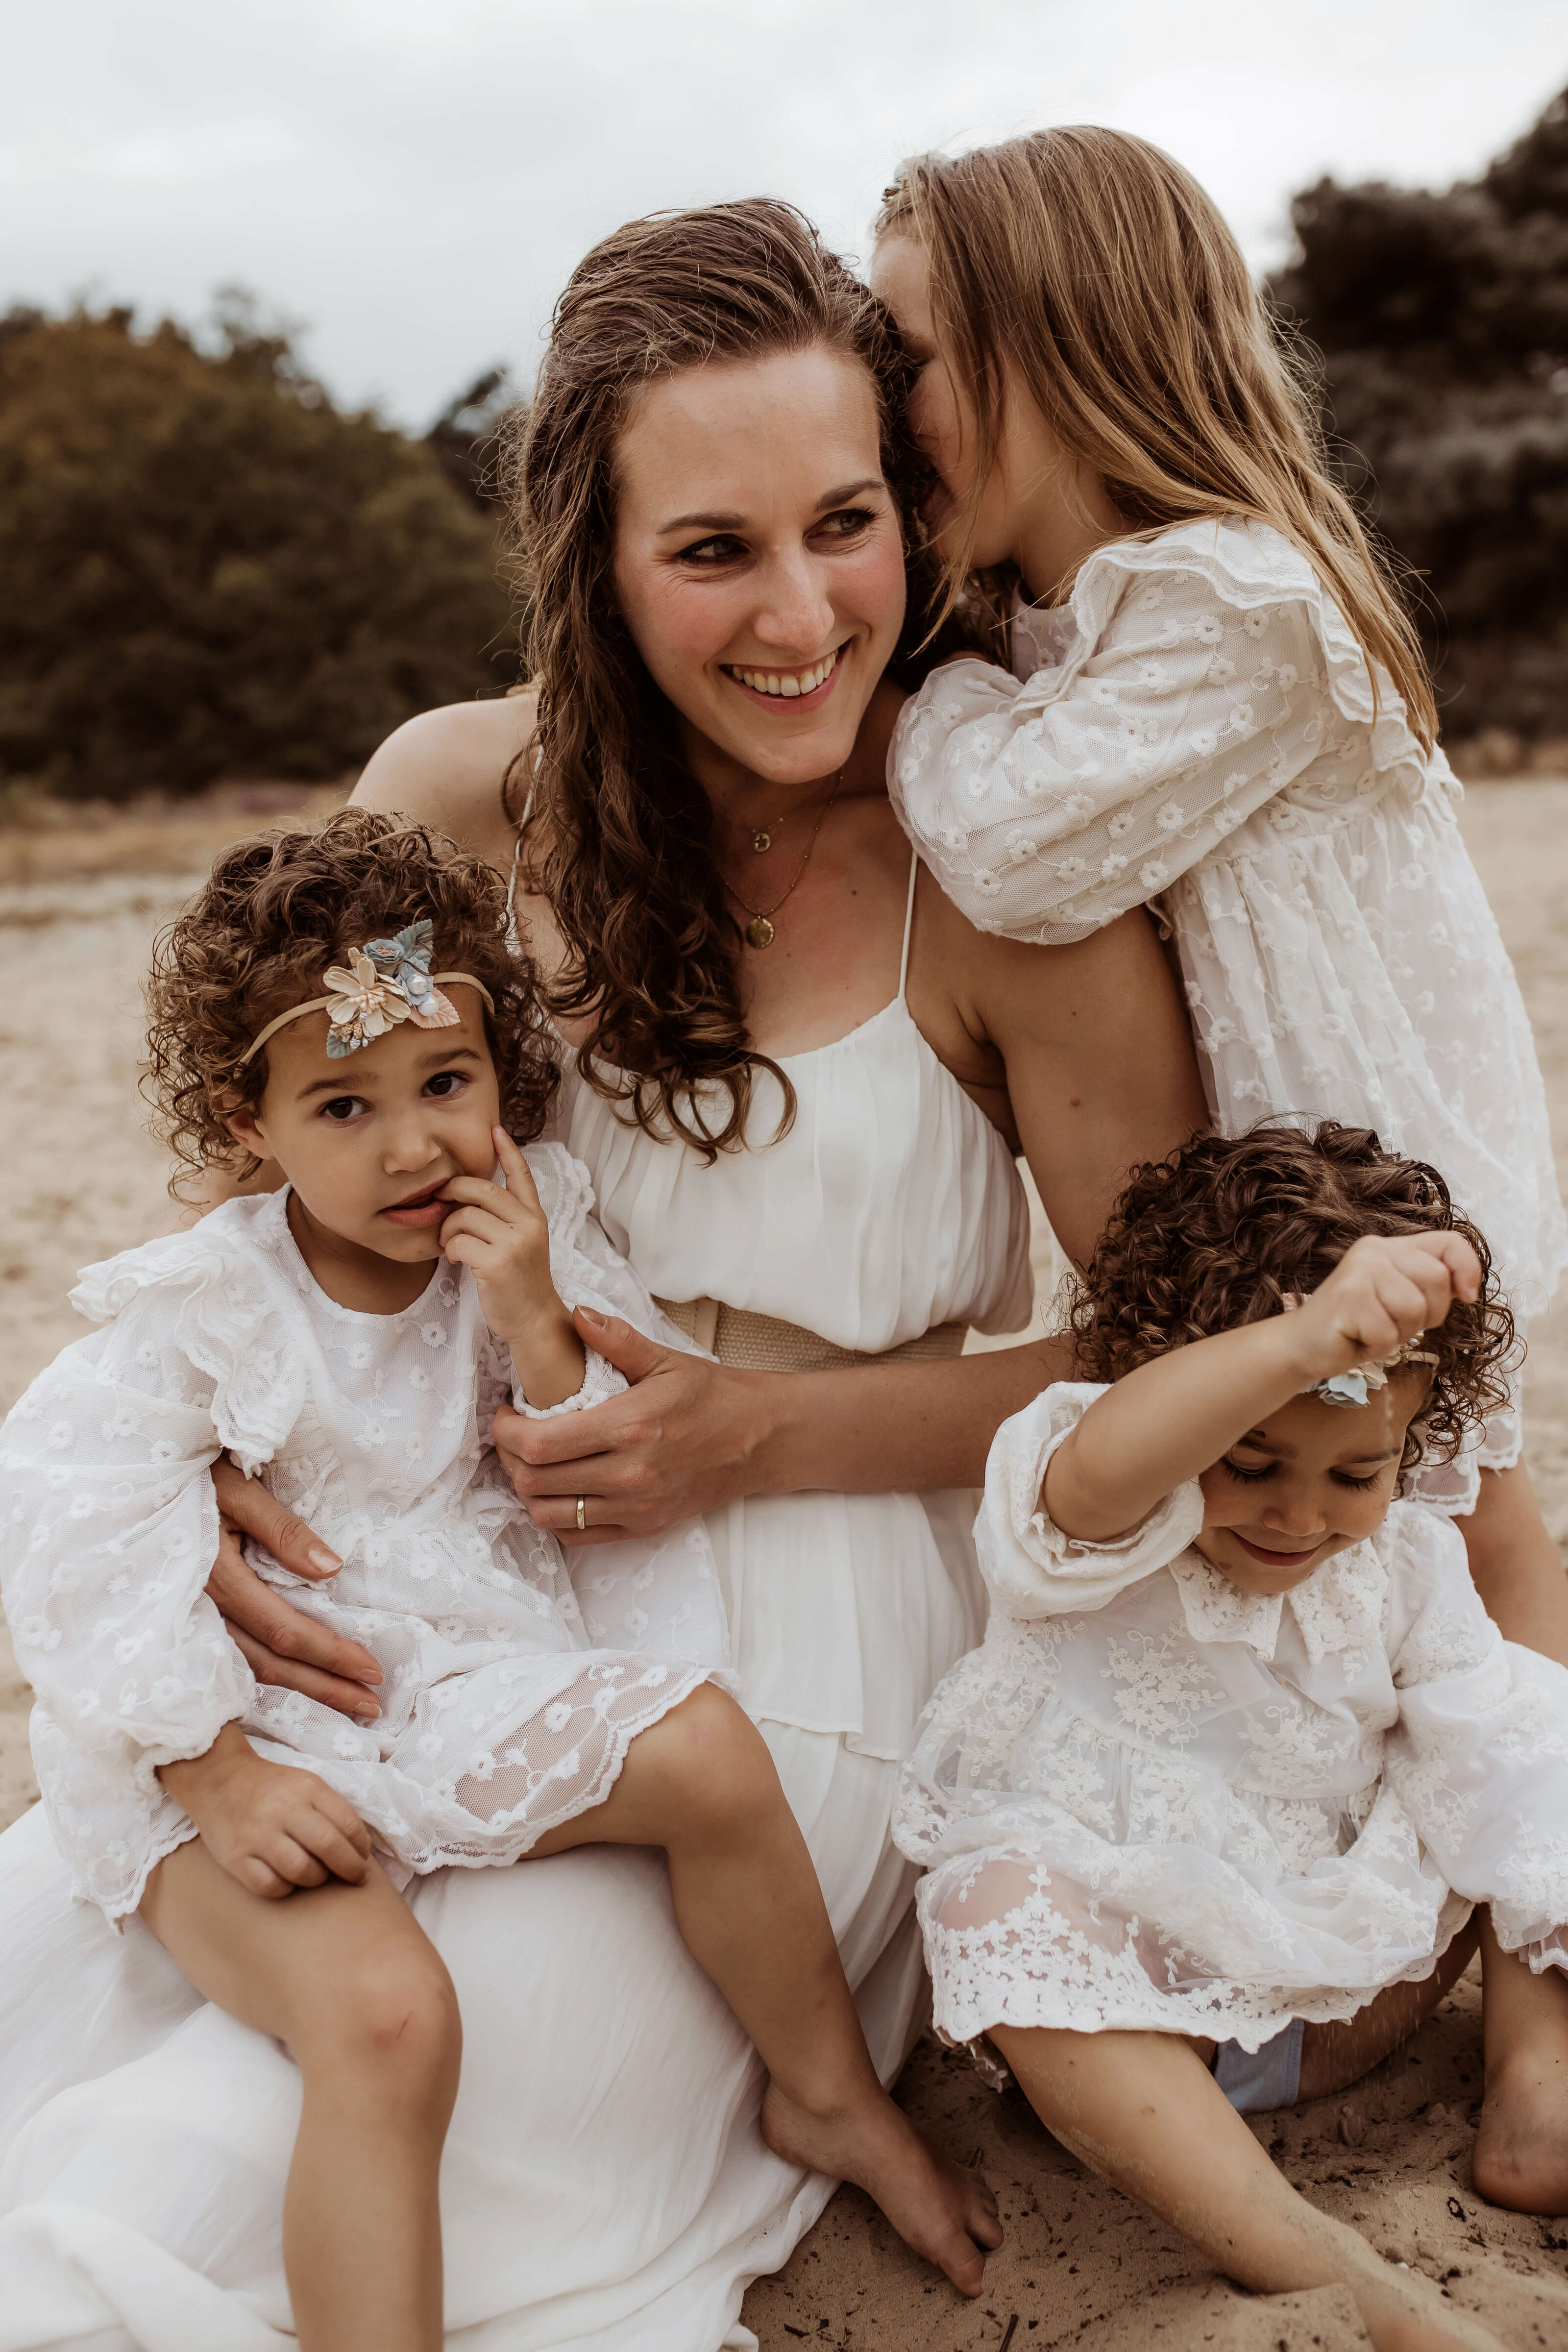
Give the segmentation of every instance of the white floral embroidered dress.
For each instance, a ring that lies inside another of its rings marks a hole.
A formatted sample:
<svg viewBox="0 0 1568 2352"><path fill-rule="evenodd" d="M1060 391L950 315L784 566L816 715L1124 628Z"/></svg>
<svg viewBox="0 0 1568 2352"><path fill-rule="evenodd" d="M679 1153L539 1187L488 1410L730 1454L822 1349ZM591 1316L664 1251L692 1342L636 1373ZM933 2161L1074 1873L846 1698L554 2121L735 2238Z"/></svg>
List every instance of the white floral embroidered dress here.
<svg viewBox="0 0 1568 2352"><path fill-rule="evenodd" d="M969 2042L994 2025L1168 2031L1233 2039L1254 2050L1292 2019L1348 2017L1389 1982L1426 1976L1477 1901L1489 1903L1500 1940L1539 1969L1568 1963L1568 1671L1502 1640L1479 1606L1452 1522L1416 1502L1395 1502L1382 1528L1282 1597L1246 1594L1191 1548L1204 1508L1196 1482L1181 1487L1126 1537L1100 1545L1066 1538L1040 1504L1046 1463L1102 1388L1063 1382L1003 1425L993 1447L976 1540L994 1609L984 1643L945 1677L930 1704L903 1777L894 1832L904 1853L928 1868L918 1895L941 2031Z"/></svg>
<svg viewBox="0 0 1568 2352"><path fill-rule="evenodd" d="M907 830L952 899L980 928L1032 941L1070 941L1148 900L1173 932L1215 1123L1232 1134L1268 1116L1330 1117L1374 1128L1387 1146L1431 1161L1488 1237L1521 1323L1544 1309L1568 1253L1568 1234L1552 1166L1543 1088L1516 982L1455 819L1461 791L1441 752L1425 754L1385 675L1373 684L1356 640L1303 556L1268 526L1236 520L1192 523L1099 549L1081 567L1068 604L1019 612L1014 623L1014 675L974 659L941 667L901 713L889 755L889 787ZM1503 1467L1519 1456L1517 1412L1492 1422L1483 1447L1450 1472L1423 1474L1423 1497L1447 1507L1473 1507L1477 1463Z"/></svg>
<svg viewBox="0 0 1568 2352"><path fill-rule="evenodd" d="M314 1283L292 1241L284 1192L230 1202L195 1226L86 1270L73 1301L103 1328L63 1352L14 1408L4 1434L5 1597L20 1661L37 1693L31 1738L47 1810L79 1893L117 1918L136 1908L152 1866L195 1830L154 1776L158 1764L205 1751L226 1721L239 1720L262 1753L310 1767L350 1800L404 1872L514 1861L549 1828L604 1800L632 1739L723 1663L723 1612L706 1533L695 1521L658 1543L618 1548L599 1573L605 1605L647 1637L640 1655L595 1644L554 1539L531 1527L487 1446L491 1418L510 1390L510 1358L484 1324L472 1273L439 1265L414 1306L387 1317L338 1307ZM258 1568L300 1608L373 1651L384 1669L381 1719L363 1727L300 1694L258 1686L203 1590L219 1533L209 1465L225 1447L342 1557L331 1584L310 1585L255 1553ZM530 1148L562 1295L664 1328L651 1303L593 1224L587 1175L558 1143ZM625 1387L621 1375L592 1354L574 1410Z"/></svg>

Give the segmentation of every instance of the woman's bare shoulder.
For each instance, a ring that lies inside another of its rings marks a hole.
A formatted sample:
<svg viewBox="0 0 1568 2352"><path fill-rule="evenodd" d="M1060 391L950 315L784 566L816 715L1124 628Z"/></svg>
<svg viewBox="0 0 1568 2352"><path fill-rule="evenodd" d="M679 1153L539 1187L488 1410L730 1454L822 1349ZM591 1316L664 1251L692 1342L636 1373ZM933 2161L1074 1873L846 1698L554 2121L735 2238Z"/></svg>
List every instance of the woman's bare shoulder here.
<svg viewBox="0 0 1568 2352"><path fill-rule="evenodd" d="M406 721L382 743L363 770L353 795L353 803L384 813L414 816L432 824L468 848L500 865L509 862L514 831L501 797L506 777L532 738L535 698L522 694L435 709Z"/></svg>

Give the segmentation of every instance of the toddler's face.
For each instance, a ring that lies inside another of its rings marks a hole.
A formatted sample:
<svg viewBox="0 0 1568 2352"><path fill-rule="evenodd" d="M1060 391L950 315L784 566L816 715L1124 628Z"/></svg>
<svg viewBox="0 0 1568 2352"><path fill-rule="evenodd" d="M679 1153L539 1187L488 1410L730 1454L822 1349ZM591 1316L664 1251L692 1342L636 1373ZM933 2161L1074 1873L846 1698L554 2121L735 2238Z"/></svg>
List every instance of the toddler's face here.
<svg viewBox="0 0 1568 2352"><path fill-rule="evenodd" d="M1334 1406L1311 1394L1299 1396L1247 1433L1201 1477L1205 1516L1195 1546L1207 1561L1245 1591L1263 1594L1283 1592L1300 1583L1336 1553L1366 1538L1381 1524L1393 1499L1406 1430L1426 1395L1426 1375L1415 1369L1398 1371L1359 1409Z"/></svg>
<svg viewBox="0 0 1568 2352"><path fill-rule="evenodd" d="M352 1248L408 1265L431 1261L440 1255L438 1232L453 1206L440 1198L445 1183L460 1175L490 1177L497 1157L490 1129L500 1120L498 1082L485 1031L481 1001L473 989L458 983L447 992L461 1025L429 1031L407 1020L347 1058L328 1058L326 1013L309 1015L279 1032L267 1047L269 1077L258 1112L237 1115L230 1127L247 1149L279 1161L312 1225Z"/></svg>

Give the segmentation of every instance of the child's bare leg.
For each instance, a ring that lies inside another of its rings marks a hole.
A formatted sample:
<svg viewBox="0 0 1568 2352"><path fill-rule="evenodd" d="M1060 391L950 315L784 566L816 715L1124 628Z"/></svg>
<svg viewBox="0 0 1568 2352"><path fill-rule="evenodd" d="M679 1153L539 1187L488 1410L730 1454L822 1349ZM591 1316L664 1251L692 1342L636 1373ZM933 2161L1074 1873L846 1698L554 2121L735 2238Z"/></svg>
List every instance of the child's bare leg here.
<svg viewBox="0 0 1568 2352"><path fill-rule="evenodd" d="M442 1961L379 1868L359 1887L334 1881L272 1901L248 1892L195 1840L182 1846L153 1873L141 1907L143 1919L197 1990L235 2018L286 2042L303 2076L303 2108L285 2198L284 2261L301 2352L437 2352L443 2341L441 2249L437 2187L441 2150L458 2084L460 2035L455 1996Z"/></svg>
<svg viewBox="0 0 1568 2352"><path fill-rule="evenodd" d="M1355 2231L1315 2209L1291 2189L1215 2084L1196 2049L1180 2036L1144 2032L1083 2033L994 2026L989 2033L1042 2120L1084 2163L1179 2229L1224 2273L1253 2290L1276 2293L1334 2284L1349 2285L1378 2352L1502 2352L1497 2338L1450 2307L1424 2278L1384 2263Z"/></svg>
<svg viewBox="0 0 1568 2352"><path fill-rule="evenodd" d="M1402 2044L1440 2003L1474 1958L1479 1940L1483 1915L1476 1913L1451 1943L1431 1975L1423 1980L1391 1985L1348 2020L1326 2024L1308 2024L1303 2036L1299 2096L1303 2101L1329 2095L1355 2083Z"/></svg>
<svg viewBox="0 0 1568 2352"><path fill-rule="evenodd" d="M590 1843L621 1843L665 1848L677 1916L689 1950L724 1995L770 2071L762 2126L770 2147L792 2161L857 2182L869 2192L909 2243L938 2263L965 2294L981 2292L984 2250L1001 2242L994 2200L984 2182L932 2150L882 2090L868 2057L814 1868L763 1740L741 1709L711 1685L704 1685L635 1740L605 1803L552 1832L531 1851L540 1855Z"/></svg>
<svg viewBox="0 0 1568 2352"><path fill-rule="evenodd" d="M1555 1968L1537 1977L1518 1956L1502 1951L1488 1917L1480 1927L1483 1962L1486 2093L1473 2162L1476 2189L1491 2202L1519 2210L1553 2216L1568 2215L1568 1981Z"/></svg>

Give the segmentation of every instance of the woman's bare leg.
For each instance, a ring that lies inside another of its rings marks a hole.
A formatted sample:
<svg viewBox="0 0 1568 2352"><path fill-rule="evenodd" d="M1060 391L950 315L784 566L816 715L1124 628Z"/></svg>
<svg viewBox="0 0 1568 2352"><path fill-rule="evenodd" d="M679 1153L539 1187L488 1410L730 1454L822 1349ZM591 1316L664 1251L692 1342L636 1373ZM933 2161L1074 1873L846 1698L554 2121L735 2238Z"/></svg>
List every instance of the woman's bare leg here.
<svg viewBox="0 0 1568 2352"><path fill-rule="evenodd" d="M273 1901L250 1893L214 1860L199 1839L179 1847L152 1875L141 1916L196 1990L233 2017L285 2042L301 2071L304 2104L284 2202L284 2262L301 2352L437 2352L443 2341L441 2243L437 2189L441 2150L457 2088L461 2042L456 2000L443 1963L378 1866L360 1887L335 1881Z"/></svg>
<svg viewBox="0 0 1568 2352"><path fill-rule="evenodd" d="M932 2150L883 2091L869 2060L814 1868L763 1740L739 1706L711 1685L704 1685L634 1741L606 1801L541 1839L535 1855L600 1842L659 1846L667 1852L675 1910L688 1947L731 2006L770 2073L761 2124L770 2147L795 2163L856 2181L871 2194L900 2233L968 2294L982 2291L984 2251L1001 2242L994 2200L984 2181Z"/></svg>
<svg viewBox="0 0 1568 2352"><path fill-rule="evenodd" d="M1479 1473L1479 1494L1476 1512L1455 1521L1465 1540L1472 1580L1487 1611L1505 1637L1568 1666L1568 1575L1542 1518L1527 1468L1522 1462L1507 1471Z"/></svg>
<svg viewBox="0 0 1568 2352"><path fill-rule="evenodd" d="M1086 2164L1178 2229L1222 2272L1255 2291L1278 2293L1333 2284L1349 2285L1377 2352L1502 2352L1497 2338L1447 2305L1424 2277L1385 2263L1356 2231L1311 2206L1289 2185L1215 2083L1198 2052L1182 2037L1147 2032L1082 2033L993 2026L989 2034L1047 2128Z"/></svg>

